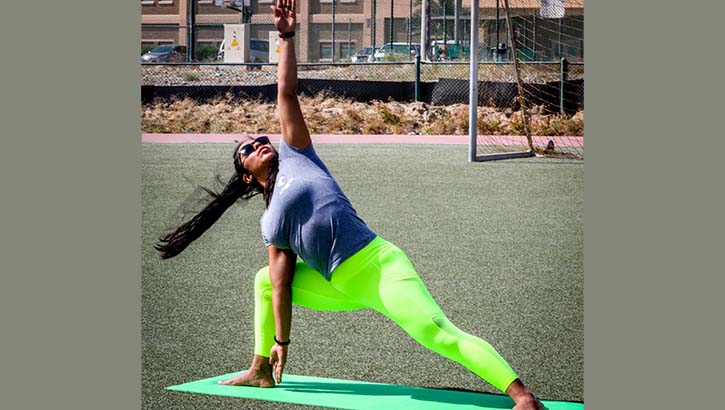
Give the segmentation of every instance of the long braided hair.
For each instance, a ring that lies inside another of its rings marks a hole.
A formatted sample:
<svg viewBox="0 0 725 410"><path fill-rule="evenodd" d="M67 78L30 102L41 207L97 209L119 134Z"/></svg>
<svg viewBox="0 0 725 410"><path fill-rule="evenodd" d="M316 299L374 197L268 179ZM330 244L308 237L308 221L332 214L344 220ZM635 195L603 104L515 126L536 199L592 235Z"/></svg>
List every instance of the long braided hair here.
<svg viewBox="0 0 725 410"><path fill-rule="evenodd" d="M193 217L176 228L171 232L161 237L154 248L159 251L162 259L171 258L179 254L195 240L197 239L215 223L229 207L241 199L247 200L261 193L267 208L271 199L278 170L278 159L276 155L272 161L266 182L266 189L254 178L249 184L244 181L243 176L247 172L242 165L238 150L247 141L245 140L236 145L233 156L235 172L225 185L220 175L216 176L217 181L225 186L221 192L216 192L208 188L200 186L210 199L209 203Z"/></svg>

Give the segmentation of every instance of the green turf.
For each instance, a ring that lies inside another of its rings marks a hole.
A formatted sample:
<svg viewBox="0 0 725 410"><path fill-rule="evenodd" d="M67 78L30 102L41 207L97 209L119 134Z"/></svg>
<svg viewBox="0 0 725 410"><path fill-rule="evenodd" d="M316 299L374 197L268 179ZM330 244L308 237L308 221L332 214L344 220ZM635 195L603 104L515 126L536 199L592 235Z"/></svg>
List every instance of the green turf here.
<svg viewBox="0 0 725 410"><path fill-rule="evenodd" d="M468 163L466 146L426 145L318 145L318 150L364 220L379 234L405 250L434 297L457 327L490 341L540 397L552 400L583 401L583 161L534 158L491 163ZM192 183L206 183L218 167L230 170L232 144L142 144L143 256L142 265L142 397L144 409L195 409L205 407L220 409L278 409L280 404L200 395L179 395L165 390L167 386L244 369L252 355L253 275L267 262L259 228L262 205L261 198L229 209L211 229L177 258L162 262L151 247L193 188ZM323 313L295 307L288 371L293 374L423 387L497 391L461 367L422 348L390 321L371 311ZM286 404L284 409L308 409L300 405Z"/></svg>
<svg viewBox="0 0 725 410"><path fill-rule="evenodd" d="M514 402L506 396L452 390L432 389L396 385L294 375L285 375L282 383L271 389L237 386L222 386L217 382L235 376L237 372L168 387L169 390L193 393L279 402L322 406L341 409L358 410L401 409L432 410L494 410L513 408ZM583 410L584 404L558 401L543 401L548 410Z"/></svg>

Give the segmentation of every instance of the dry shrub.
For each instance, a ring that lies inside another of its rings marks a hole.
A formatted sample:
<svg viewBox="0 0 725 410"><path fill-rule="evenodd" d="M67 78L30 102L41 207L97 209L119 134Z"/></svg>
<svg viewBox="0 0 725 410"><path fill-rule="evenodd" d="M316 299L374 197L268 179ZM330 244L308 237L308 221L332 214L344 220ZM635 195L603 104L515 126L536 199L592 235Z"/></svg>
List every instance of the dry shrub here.
<svg viewBox="0 0 725 410"><path fill-rule="evenodd" d="M401 120L400 116L391 109L388 104L378 101L373 101L372 105L375 109L375 115L379 116L383 124L390 125L401 125Z"/></svg>
<svg viewBox="0 0 725 410"><path fill-rule="evenodd" d="M438 115L431 116L432 119L428 126L424 128L424 133L431 135L446 135L451 134L455 127L451 119L451 116L449 112L441 109L442 113Z"/></svg>
<svg viewBox="0 0 725 410"><path fill-rule="evenodd" d="M568 135L575 135L579 136L584 134L584 111L579 111L571 117L571 123L569 128L570 134Z"/></svg>
<svg viewBox="0 0 725 410"><path fill-rule="evenodd" d="M446 108L449 113L451 122L451 128L453 128L452 134L467 134L469 125L469 106L465 104L456 104Z"/></svg>
<svg viewBox="0 0 725 410"><path fill-rule="evenodd" d="M410 134L463 135L468 133L468 105L432 106L422 102L407 103L374 101L367 103L332 96L325 92L312 97L300 96L301 109L312 134ZM236 134L281 133L276 104L259 100L242 99L229 95L203 103L188 98L153 102L142 106L141 124L143 132L160 133L231 133ZM477 125L479 135L525 135L521 113L490 107L479 107ZM573 116L545 115L543 110L532 107L530 121L532 135L583 135L583 112L578 112Z"/></svg>
<svg viewBox="0 0 725 410"><path fill-rule="evenodd" d="M500 135L503 129L503 125L506 120L505 116L500 113L489 113L487 114L479 114L477 124L478 133L484 135Z"/></svg>
<svg viewBox="0 0 725 410"><path fill-rule="evenodd" d="M363 116L364 104L358 103L346 104L342 112L342 116L339 117L342 123L335 129L341 130L343 134L358 134L362 133L362 128L365 122L365 118Z"/></svg>
<svg viewBox="0 0 725 410"><path fill-rule="evenodd" d="M512 113L509 119L508 127L510 135L526 135L525 123L524 122L523 115L520 111Z"/></svg>

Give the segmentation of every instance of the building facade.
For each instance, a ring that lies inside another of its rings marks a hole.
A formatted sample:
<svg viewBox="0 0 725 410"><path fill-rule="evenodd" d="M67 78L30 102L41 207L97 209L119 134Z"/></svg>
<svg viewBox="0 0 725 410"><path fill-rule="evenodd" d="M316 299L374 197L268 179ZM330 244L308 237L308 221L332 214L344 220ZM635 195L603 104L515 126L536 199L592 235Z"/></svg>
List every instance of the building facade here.
<svg viewBox="0 0 725 410"><path fill-rule="evenodd" d="M420 0L336 0L333 7L333 0L300 0L298 4L297 54L300 62L323 62L344 60L357 50L373 45L380 46L391 40L397 42L420 43ZM212 50L217 49L224 37L224 24L238 24L243 20L240 12L224 7L216 6L213 0L142 0L142 51L160 43L188 45L193 38L195 48L207 52L194 55L196 60L208 60ZM269 31L274 30L270 8L276 0L250 0L251 38L267 39ZM453 40L454 8L449 5L444 18L441 12L441 3L431 1L433 12L429 12L429 24L436 24L440 28L443 21ZM513 16L534 16L538 12L539 0L509 0ZM565 24L565 28L583 25L583 0L565 0L567 16L581 16L572 23ZM470 0L461 0L460 20L462 42L470 38ZM479 0L481 21L496 19L497 0ZM497 36L492 24L481 24L479 30L484 46ZM500 18L504 19L503 0L498 5ZM499 28L499 36L505 39L505 28ZM435 30L428 29L436 40ZM334 24L334 45L333 40L333 20ZM566 39L573 37L567 34Z"/></svg>

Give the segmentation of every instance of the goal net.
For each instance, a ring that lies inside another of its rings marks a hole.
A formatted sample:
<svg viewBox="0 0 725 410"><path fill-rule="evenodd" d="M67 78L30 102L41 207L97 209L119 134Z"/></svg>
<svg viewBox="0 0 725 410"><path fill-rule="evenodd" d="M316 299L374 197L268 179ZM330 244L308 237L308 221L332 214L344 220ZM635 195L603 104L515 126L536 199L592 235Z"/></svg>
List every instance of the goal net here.
<svg viewBox="0 0 725 410"><path fill-rule="evenodd" d="M486 101L480 101L476 122L478 131L475 140L475 160L481 161L524 156L540 155L583 159L584 55L583 36L584 0L479 0L481 5L480 41L479 70L488 70L492 65L502 72L499 88L516 102L504 118L485 110ZM508 126L502 129L501 123L505 119Z"/></svg>

